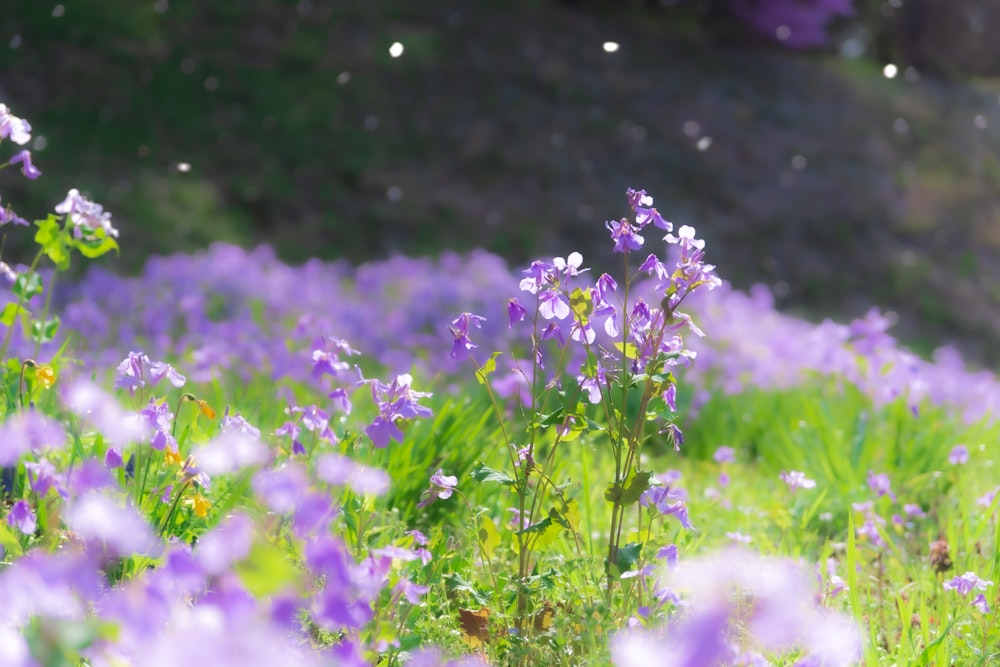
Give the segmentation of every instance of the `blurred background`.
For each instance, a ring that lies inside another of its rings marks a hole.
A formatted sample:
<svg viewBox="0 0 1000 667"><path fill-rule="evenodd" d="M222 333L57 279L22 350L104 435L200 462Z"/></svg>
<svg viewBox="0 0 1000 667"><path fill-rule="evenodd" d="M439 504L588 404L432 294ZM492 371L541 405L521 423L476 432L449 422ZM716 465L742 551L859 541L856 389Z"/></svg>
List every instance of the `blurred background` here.
<svg viewBox="0 0 1000 667"><path fill-rule="evenodd" d="M124 253L102 263L135 272L148 255L196 250L218 240L250 246L269 242L291 263L315 256L361 262L400 253L416 255L483 247L516 262L580 250L590 265L603 267L612 259L604 219L626 215L625 187L646 188L667 220L696 227L721 275L741 287L763 282L773 290L780 308L813 319L852 319L874 304L898 317L897 334L921 353L952 342L980 366L1000 362L1000 78L1000 0L355 0L67 0L5 0L0 6L0 99L33 124L33 159L45 176L31 183L11 168L0 173L2 199L29 220L42 217L75 186L113 212ZM12 257L26 233L9 234L4 259Z"/></svg>

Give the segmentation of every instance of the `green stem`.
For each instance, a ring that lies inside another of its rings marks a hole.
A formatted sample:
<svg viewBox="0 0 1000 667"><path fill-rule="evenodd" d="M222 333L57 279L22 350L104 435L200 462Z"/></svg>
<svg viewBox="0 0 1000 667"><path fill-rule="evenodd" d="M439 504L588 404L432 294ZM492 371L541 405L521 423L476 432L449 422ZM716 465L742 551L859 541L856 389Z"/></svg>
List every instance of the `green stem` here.
<svg viewBox="0 0 1000 667"><path fill-rule="evenodd" d="M16 314L14 322L9 326L2 345L0 348L0 361L5 360L14 329L18 319L21 317L22 307L24 304L23 290L18 296ZM44 250L40 250L35 257L28 269L27 274L34 273L40 261L44 254Z"/></svg>

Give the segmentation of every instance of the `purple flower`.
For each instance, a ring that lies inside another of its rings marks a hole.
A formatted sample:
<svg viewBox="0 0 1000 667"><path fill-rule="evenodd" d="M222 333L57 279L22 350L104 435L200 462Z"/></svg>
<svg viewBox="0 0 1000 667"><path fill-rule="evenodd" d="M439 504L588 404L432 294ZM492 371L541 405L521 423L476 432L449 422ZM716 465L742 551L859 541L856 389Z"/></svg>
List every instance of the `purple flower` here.
<svg viewBox="0 0 1000 667"><path fill-rule="evenodd" d="M345 340L331 336L325 336L314 343L314 348L312 354L312 377L317 378L327 374L336 377L343 371L349 370L350 366L347 362L341 360L339 355L353 356L361 353L351 347Z"/></svg>
<svg viewBox="0 0 1000 667"><path fill-rule="evenodd" d="M206 575L216 576L227 571L232 563L242 560L248 556L252 546L254 535L253 523L245 514L239 513L229 517L222 523L205 534L199 540L194 555Z"/></svg>
<svg viewBox="0 0 1000 667"><path fill-rule="evenodd" d="M668 587L679 585L692 593L687 609L676 617L666 631L630 631L616 635L611 642L612 663L618 667L644 667L651 664L690 667L721 664L758 664L735 659L747 648L777 653L800 649L816 664L846 666L860 660L862 647L859 630L848 618L817 607L809 577L790 562L768 559L737 548L732 548L716 556L682 563L676 571L668 571L665 582ZM742 604L749 599L754 604Z"/></svg>
<svg viewBox="0 0 1000 667"><path fill-rule="evenodd" d="M37 494L39 498L43 498L51 488L55 487L58 493L62 496L66 497L66 492L62 485L61 478L57 473L54 465L44 458L36 462L25 462L24 466L28 477L29 485L32 491Z"/></svg>
<svg viewBox="0 0 1000 667"><path fill-rule="evenodd" d="M114 397L105 393L95 385L85 381L77 381L68 388L65 397L67 407L75 413L91 422L105 437L112 445L120 447L145 437L145 421L136 414L124 412Z"/></svg>
<svg viewBox="0 0 1000 667"><path fill-rule="evenodd" d="M607 221L605 224L606 228L611 232L611 236L615 243L614 248L614 252L618 252L625 253L640 250L645 240L624 217L619 221Z"/></svg>
<svg viewBox="0 0 1000 667"><path fill-rule="evenodd" d="M976 504L982 507L990 508L991 507L998 493L1000 493L1000 485L977 499Z"/></svg>
<svg viewBox="0 0 1000 667"><path fill-rule="evenodd" d="M990 613L990 608L984 594L980 593L973 601L971 604L982 614L986 614Z"/></svg>
<svg viewBox="0 0 1000 667"><path fill-rule="evenodd" d="M270 458L270 452L267 446L262 442L238 431L224 431L197 449L194 454L200 469L209 475L220 475L235 472L244 468L262 465Z"/></svg>
<svg viewBox="0 0 1000 667"><path fill-rule="evenodd" d="M21 171L24 176L31 180L37 179L43 173L33 165L32 161L31 152L27 150L22 150L15 155L9 160L9 164L21 164Z"/></svg>
<svg viewBox="0 0 1000 667"><path fill-rule="evenodd" d="M30 226L29 222L15 213L9 205L5 207L0 206L0 226L1 226L11 223L24 226ZM11 283L14 281L9 279L10 274L13 273L9 266L3 272Z"/></svg>
<svg viewBox="0 0 1000 667"><path fill-rule="evenodd" d="M376 447L386 447L391 439L401 442L403 433L396 423L398 419L426 418L433 414L430 409L417 403L420 398L432 396L432 393L415 391L411 388L412 378L409 374L399 374L391 385L386 385L375 379L369 380L362 378L359 383L371 384L373 397L380 414L366 429L366 433Z"/></svg>
<svg viewBox="0 0 1000 667"><path fill-rule="evenodd" d="M31 125L27 121L12 114L6 104L0 103L0 140L8 138L13 142L19 145L24 145L31 139Z"/></svg>
<svg viewBox="0 0 1000 667"><path fill-rule="evenodd" d="M789 491L794 492L800 489L806 489L813 488L817 485L815 481L806 477L804 472L796 471L790 471L788 472L782 471L778 477L787 485Z"/></svg>
<svg viewBox="0 0 1000 667"><path fill-rule="evenodd" d="M546 290L538 297L538 311L540 315L546 319L553 319L563 320L571 313L570 306L564 295L557 291L553 290Z"/></svg>
<svg viewBox="0 0 1000 667"><path fill-rule="evenodd" d="M0 427L0 466L9 466L15 464L23 454L29 451L39 451L44 448L61 449L66 445L66 434L61 424L42 414L33 410L14 412Z"/></svg>
<svg viewBox="0 0 1000 667"><path fill-rule="evenodd" d="M986 590L989 586L993 585L993 581L984 580L978 577L974 572L969 571L961 575L955 577L948 581L944 582L944 590L954 590L960 595L966 595L974 590Z"/></svg>
<svg viewBox="0 0 1000 667"><path fill-rule="evenodd" d="M877 497L888 495L895 503L896 497L891 489L891 483L888 475L884 473L876 474L869 470L868 477L868 484L870 489L877 494Z"/></svg>
<svg viewBox="0 0 1000 667"><path fill-rule="evenodd" d="M428 505L436 499L445 499L450 498L458 481L456 476L445 476L442 470L438 469L430 478L430 488L424 491L424 498L418 505L418 509Z"/></svg>
<svg viewBox="0 0 1000 667"><path fill-rule="evenodd" d="M22 533L26 535L33 535L37 526L36 517L33 509L29 503L23 499L17 501L11 509L7 517L7 521L10 526L15 527Z"/></svg>
<svg viewBox="0 0 1000 667"><path fill-rule="evenodd" d="M920 506L916 504L904 504L903 511L908 516L920 518L924 518L927 516Z"/></svg>
<svg viewBox="0 0 1000 667"><path fill-rule="evenodd" d="M509 324L509 328L513 328L514 324L522 321L527 317L528 313L527 309L523 306L520 303L516 297L512 297L508 301L507 307Z"/></svg>
<svg viewBox="0 0 1000 667"><path fill-rule="evenodd" d="M653 508L663 516L674 515L685 529L694 530L688 515L688 510L683 499L671 504L671 500L683 497L683 493L672 489L668 486L653 486L642 493L640 497L640 505L649 508Z"/></svg>
<svg viewBox="0 0 1000 667"><path fill-rule="evenodd" d="M487 321L484 317L465 312L453 320L449 329L453 337L453 345L450 357L455 360L463 358L468 355L468 351L477 347L471 340L469 336L469 329L471 325L478 329L482 327L482 322Z"/></svg>
<svg viewBox="0 0 1000 667"><path fill-rule="evenodd" d="M173 427L174 414L171 412L166 400L157 401L151 397L148 403L139 413L145 421L148 427L147 431L152 433L150 444L152 448L162 452L168 445L176 450L177 442L171 432Z"/></svg>
<svg viewBox="0 0 1000 667"><path fill-rule="evenodd" d="M70 223L75 227L74 232L77 238L81 238L95 230L102 229L107 236L116 237L120 234L110 223L111 214L104 211L102 206L88 199L75 188L68 191L66 198L54 208L56 213L68 215Z"/></svg>
<svg viewBox="0 0 1000 667"><path fill-rule="evenodd" d="M948 458L948 462L953 465L961 465L967 463L969 459L969 453L968 448L964 445L955 445L950 452Z"/></svg>
<svg viewBox="0 0 1000 667"><path fill-rule="evenodd" d="M112 553L122 556L134 553L154 555L158 549L157 541L146 519L133 508L123 506L109 496L99 492L90 492L83 496L70 506L66 514L66 523L75 534L86 540L92 540L101 543Z"/></svg>
<svg viewBox="0 0 1000 667"><path fill-rule="evenodd" d="M672 231L673 225L661 216L657 209L652 207L654 199L643 190L634 190L630 188L626 192L629 203L635 214L635 218L636 224L640 229L650 224L668 232Z"/></svg>
<svg viewBox="0 0 1000 667"><path fill-rule="evenodd" d="M566 277L571 277L590 270L585 268L581 269L583 258L579 252L572 252L567 258L557 257L553 259L552 266Z"/></svg>
<svg viewBox="0 0 1000 667"><path fill-rule="evenodd" d="M535 260L529 267L523 271L524 278L519 282L519 289L536 295L541 290L555 284L557 280L555 272L555 267L539 260Z"/></svg>
<svg viewBox="0 0 1000 667"><path fill-rule="evenodd" d="M390 489L390 478L384 470L364 465L344 456L334 453L323 454L317 461L315 468L317 478L334 485L347 485L359 495L382 495Z"/></svg>
<svg viewBox="0 0 1000 667"><path fill-rule="evenodd" d="M713 456L713 460L719 463L731 463L735 461L734 448L726 446L717 448Z"/></svg>

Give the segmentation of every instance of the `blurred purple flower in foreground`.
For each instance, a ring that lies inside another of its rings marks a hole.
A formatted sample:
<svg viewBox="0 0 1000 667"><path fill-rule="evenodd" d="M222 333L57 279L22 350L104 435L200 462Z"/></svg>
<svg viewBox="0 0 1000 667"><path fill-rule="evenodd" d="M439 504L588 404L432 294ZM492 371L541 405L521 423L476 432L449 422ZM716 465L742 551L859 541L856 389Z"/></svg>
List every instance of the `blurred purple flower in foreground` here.
<svg viewBox="0 0 1000 667"><path fill-rule="evenodd" d="M969 459L969 453L968 448L964 445L955 445L950 452L948 458L948 462L953 465L961 465L967 463Z"/></svg>
<svg viewBox="0 0 1000 667"><path fill-rule="evenodd" d="M804 473L799 471L790 471L788 472L782 471L779 476L781 480L788 486L789 491L794 492L800 489L806 489L813 488L817 485L815 481L806 477Z"/></svg>
<svg viewBox="0 0 1000 667"><path fill-rule="evenodd" d="M735 547L715 556L682 563L679 568L665 572L667 585L678 591L688 590L689 603L664 630L630 630L613 637L611 643L612 662L618 667L703 667L709 665L757 664L755 651L778 654L800 649L804 656L795 664L846 667L860 661L862 645L859 630L849 618L816 606L811 577L792 562L767 558Z"/></svg>

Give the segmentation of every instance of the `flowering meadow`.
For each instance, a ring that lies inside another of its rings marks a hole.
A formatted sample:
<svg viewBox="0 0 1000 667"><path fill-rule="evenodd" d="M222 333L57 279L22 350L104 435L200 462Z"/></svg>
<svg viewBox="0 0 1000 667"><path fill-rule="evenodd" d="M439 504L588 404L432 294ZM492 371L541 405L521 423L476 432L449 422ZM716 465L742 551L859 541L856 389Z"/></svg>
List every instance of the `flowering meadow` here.
<svg viewBox="0 0 1000 667"><path fill-rule="evenodd" d="M905 351L888 333L890 320L874 310L851 324L810 323L778 313L766 288L740 292L721 279L695 229L667 221L644 190L627 191L622 216L593 228L613 246L616 265L597 271L576 251L514 269L486 252L421 259L397 257L360 266L316 261L289 267L265 247L250 251L219 244L199 254L150 258L140 276L122 278L100 268L100 256L120 250L111 214L75 189L33 224L2 200L4 232L34 236L36 256L3 259L3 415L0 432L0 666L27 666L520 665L712 666L989 665L1000 657L996 460L1000 385L991 373L967 370L955 350L940 349L930 362ZM32 180L42 175L27 149L31 125L0 104L0 146L14 153L5 164ZM83 278L71 284L58 276L74 262L91 262Z"/></svg>

